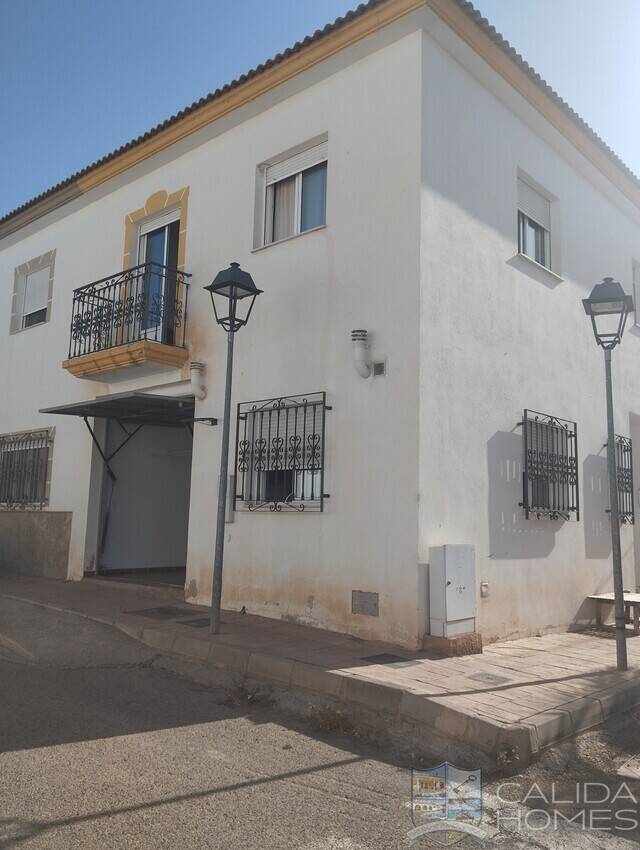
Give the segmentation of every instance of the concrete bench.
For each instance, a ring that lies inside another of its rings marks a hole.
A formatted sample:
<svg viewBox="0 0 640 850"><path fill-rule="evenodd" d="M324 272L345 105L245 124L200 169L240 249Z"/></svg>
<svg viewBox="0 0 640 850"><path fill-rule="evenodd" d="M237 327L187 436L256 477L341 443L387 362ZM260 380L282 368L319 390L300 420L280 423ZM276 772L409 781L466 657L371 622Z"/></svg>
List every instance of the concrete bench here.
<svg viewBox="0 0 640 850"><path fill-rule="evenodd" d="M635 593L624 591L623 596L625 608L625 621L628 623L633 623L634 634L640 634L640 593ZM614 593L606 593L604 594L591 595L587 598L596 602L596 618L598 626L602 624L602 609L605 604L614 605Z"/></svg>

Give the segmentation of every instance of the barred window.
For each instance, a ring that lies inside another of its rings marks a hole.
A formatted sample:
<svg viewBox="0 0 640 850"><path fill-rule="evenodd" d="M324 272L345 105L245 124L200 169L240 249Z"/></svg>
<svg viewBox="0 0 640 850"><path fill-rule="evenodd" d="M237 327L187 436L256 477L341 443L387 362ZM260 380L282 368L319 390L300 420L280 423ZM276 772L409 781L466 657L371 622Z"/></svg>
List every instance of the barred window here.
<svg viewBox="0 0 640 850"><path fill-rule="evenodd" d="M522 504L527 520L533 514L536 518L568 519L573 515L579 520L578 474L577 461L577 426L575 422L525 409L522 423L524 450L523 477L523 499Z"/></svg>
<svg viewBox="0 0 640 850"><path fill-rule="evenodd" d="M632 443L631 438L615 434L616 477L617 481L618 505L620 522L624 523L633 524L635 519L634 506L633 466Z"/></svg>
<svg viewBox="0 0 640 850"><path fill-rule="evenodd" d="M326 406L325 392L302 396L283 397L238 404L234 506L254 511L266 507L273 511L280 511L283 507L299 511L323 509L324 485L325 411L332 409Z"/></svg>
<svg viewBox="0 0 640 850"><path fill-rule="evenodd" d="M50 479L50 468L53 439L53 431L48 429L35 431L0 435L0 505L4 508L43 508L48 500L48 486Z"/></svg>

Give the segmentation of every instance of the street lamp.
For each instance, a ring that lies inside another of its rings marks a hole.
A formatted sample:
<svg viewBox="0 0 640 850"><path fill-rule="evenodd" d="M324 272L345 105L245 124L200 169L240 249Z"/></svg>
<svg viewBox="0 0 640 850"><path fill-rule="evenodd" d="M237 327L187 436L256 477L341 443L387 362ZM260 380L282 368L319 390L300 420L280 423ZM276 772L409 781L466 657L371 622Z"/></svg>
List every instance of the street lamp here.
<svg viewBox="0 0 640 850"><path fill-rule="evenodd" d="M216 534L211 609L210 634L219 634L222 587L223 561L228 467L234 334L248 322L255 299L262 291L256 287L250 274L242 270L237 262L232 262L228 268L219 272L211 284L203 288L210 293L216 320L227 332L227 362L224 413L217 512Z"/></svg>
<svg viewBox="0 0 640 850"><path fill-rule="evenodd" d="M588 299L582 301L586 313L591 319L596 342L604 349L606 388L607 416L607 459L609 483L615 615L617 668L621 670L627 670L627 658L620 535L620 527L615 450L615 438L611 370L611 351L621 341L627 318L634 308L633 298L625 293L619 282L608 277L594 287Z"/></svg>

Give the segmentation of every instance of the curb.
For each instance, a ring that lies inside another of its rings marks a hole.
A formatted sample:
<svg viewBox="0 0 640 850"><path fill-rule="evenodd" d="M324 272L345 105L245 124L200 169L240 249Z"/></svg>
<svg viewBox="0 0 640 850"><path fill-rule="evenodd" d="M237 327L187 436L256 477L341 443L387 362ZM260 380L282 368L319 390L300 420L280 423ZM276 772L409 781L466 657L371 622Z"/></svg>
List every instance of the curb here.
<svg viewBox="0 0 640 850"><path fill-rule="evenodd" d="M74 615L90 621L113 627L117 627L117 622L94 615L90 615L83 612L72 609L59 606L52 603L45 602L2 592L0 598L20 602L56 612Z"/></svg>
<svg viewBox="0 0 640 850"><path fill-rule="evenodd" d="M491 766L510 771L523 769L543 750L578 734L640 704L640 676L615 687L605 688L596 695L577 698L556 709L549 709L532 715L517 723L509 724L469 711L460 711L434 698L427 698L417 693L370 680L347 671L331 670L301 661L193 637L173 629L135 623L118 616L116 621L57 605L12 594L0 593L0 597L71 615L112 627L154 649L217 671L226 671L265 683L283 691L294 691L326 700L340 711L352 713L379 732L411 735L419 749L421 740L431 750L434 745L450 757L457 751L475 754Z"/></svg>
<svg viewBox="0 0 640 850"><path fill-rule="evenodd" d="M293 690L328 701L341 711L358 716L358 723L364 722L378 732L404 734L409 730L419 750L421 739L431 750L435 744L450 754L458 751L475 754L491 766L515 764L520 768L528 764L534 752L532 735L529 729L519 725L509 726L479 715L458 711L448 706L393 686L372 681L349 672L327 670L317 665L238 647L177 634L172 630L126 622L119 620L113 625L130 636L157 650L218 670L225 670L288 691Z"/></svg>
<svg viewBox="0 0 640 850"><path fill-rule="evenodd" d="M360 677L352 673L326 670L320 666L224 644L217 644L149 626L138 626L118 620L114 626L151 647L220 670L225 670L281 688L295 690L331 701L344 710L367 711L378 730L389 732L390 724L411 729L429 742L434 738L451 748L484 756L492 766L509 771L524 769L543 750L596 726L615 715L640 705L640 677L615 688L605 688L595 696L577 698L557 709L549 709L535 714L517 723L507 724L470 711L461 712L447 705L415 693Z"/></svg>

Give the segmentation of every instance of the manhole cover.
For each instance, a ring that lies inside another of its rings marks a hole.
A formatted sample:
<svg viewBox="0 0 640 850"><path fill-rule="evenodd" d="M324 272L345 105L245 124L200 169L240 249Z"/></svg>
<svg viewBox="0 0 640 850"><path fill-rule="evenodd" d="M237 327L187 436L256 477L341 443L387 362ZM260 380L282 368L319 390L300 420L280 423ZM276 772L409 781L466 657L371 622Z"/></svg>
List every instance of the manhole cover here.
<svg viewBox="0 0 640 850"><path fill-rule="evenodd" d="M465 677L471 680L483 683L496 685L510 682L511 679L494 674L485 672L483 673L479 673Z"/></svg>
<svg viewBox="0 0 640 850"><path fill-rule="evenodd" d="M185 609L174 606L161 606L152 608L133 611L128 611L124 613L137 615L154 619L171 619L179 617L183 617L189 613Z"/></svg>
<svg viewBox="0 0 640 850"><path fill-rule="evenodd" d="M365 657L360 660L378 664L393 664L401 662L404 663L416 663L407 658L387 653L382 653Z"/></svg>

